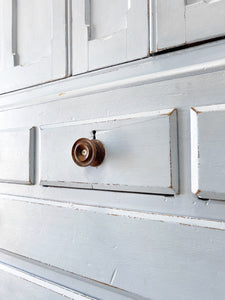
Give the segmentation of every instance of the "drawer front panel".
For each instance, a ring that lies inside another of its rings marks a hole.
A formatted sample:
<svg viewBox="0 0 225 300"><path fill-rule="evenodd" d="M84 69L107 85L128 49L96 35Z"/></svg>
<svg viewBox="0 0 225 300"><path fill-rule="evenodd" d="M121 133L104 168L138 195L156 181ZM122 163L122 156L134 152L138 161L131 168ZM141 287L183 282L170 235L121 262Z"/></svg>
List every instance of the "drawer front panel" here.
<svg viewBox="0 0 225 300"><path fill-rule="evenodd" d="M192 192L201 198L212 199L225 200L225 152L224 148L225 134L225 105L214 105L212 106L199 107L191 109L191 132L192 164Z"/></svg>
<svg viewBox="0 0 225 300"><path fill-rule="evenodd" d="M172 194L176 193L178 189L177 162L177 146L176 109L141 113L136 114L102 119L67 123L41 127L41 184L48 186L59 186L94 189L126 191L137 192L165 194ZM102 164L97 167L79 167L73 161L71 153L72 147L75 141L81 138L92 138L93 131L96 131L95 137L102 142L105 148L105 158Z"/></svg>
<svg viewBox="0 0 225 300"><path fill-rule="evenodd" d="M7 182L25 184L32 184L34 180L34 128L31 129L27 128L14 129L4 130L0 131L0 182Z"/></svg>

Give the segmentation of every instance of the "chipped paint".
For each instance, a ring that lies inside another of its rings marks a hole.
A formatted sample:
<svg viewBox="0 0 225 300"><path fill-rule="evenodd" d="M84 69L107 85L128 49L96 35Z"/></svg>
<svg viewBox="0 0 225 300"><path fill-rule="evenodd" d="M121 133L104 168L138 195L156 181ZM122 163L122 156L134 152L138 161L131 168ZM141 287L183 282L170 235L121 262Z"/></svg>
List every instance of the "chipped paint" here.
<svg viewBox="0 0 225 300"><path fill-rule="evenodd" d="M63 286L51 281L32 274L25 271L12 266L2 262L0 262L0 270L1 270L8 273L34 284L51 291L64 297L73 300L82 300L86 299L92 300L96 300L95 298L82 294L81 293Z"/></svg>
<svg viewBox="0 0 225 300"><path fill-rule="evenodd" d="M57 95L61 96L66 95L66 93L64 92L62 92Z"/></svg>
<svg viewBox="0 0 225 300"><path fill-rule="evenodd" d="M201 191L198 189L195 193L195 195L198 195Z"/></svg>
<svg viewBox="0 0 225 300"><path fill-rule="evenodd" d="M153 111L146 111L137 113L114 116L92 119L76 121L74 121L63 123L52 124L41 126L39 127L42 129L62 127L66 127L74 125L84 125L94 123L100 123L114 121L127 120L132 119L136 119L150 117L157 117L165 115L169 116L170 115L175 111L176 111L176 108L171 109L165 109Z"/></svg>
<svg viewBox="0 0 225 300"><path fill-rule="evenodd" d="M165 115L170 116L175 112L177 112L177 110L178 109L174 108L172 109L168 112L167 113L163 113L160 115Z"/></svg>
<svg viewBox="0 0 225 300"><path fill-rule="evenodd" d="M199 112L196 108L192 107L191 106L191 110L192 110L196 113L198 114L202 112L200 110Z"/></svg>
<svg viewBox="0 0 225 300"><path fill-rule="evenodd" d="M221 221L208 219L191 217L156 213L152 212L147 212L130 210L115 208L101 206L87 205L73 203L69 202L65 202L53 200L48 200L36 198L32 198L4 195L0 195L1 201L15 201L24 202L36 205L45 205L60 208L69 209L73 209L77 211L84 212L90 212L102 214L106 214L119 217L125 217L133 219L146 220L176 224L183 225L189 225L193 227L197 227L211 229L220 230L225 231L225 221Z"/></svg>

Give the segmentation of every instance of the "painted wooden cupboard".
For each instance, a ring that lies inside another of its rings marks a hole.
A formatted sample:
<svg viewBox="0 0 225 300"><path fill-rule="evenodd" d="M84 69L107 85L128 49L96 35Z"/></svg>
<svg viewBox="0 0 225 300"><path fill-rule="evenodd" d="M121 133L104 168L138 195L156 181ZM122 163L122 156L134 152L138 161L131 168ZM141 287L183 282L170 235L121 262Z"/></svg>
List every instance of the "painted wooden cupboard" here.
<svg viewBox="0 0 225 300"><path fill-rule="evenodd" d="M183 45L211 39L224 36L225 32L224 22L225 16L225 4L224 0L174 0L172 4L170 0L157 0L155 1L150 1L152 10L152 40L151 51L154 52Z"/></svg>
<svg viewBox="0 0 225 300"><path fill-rule="evenodd" d="M224 169L225 121L225 42L223 38L225 29L225 1L176 0L122 0L118 1L88 0L0 0L0 230L0 300L52 299L100 299L105 300L146 299L224 299L225 251L225 174Z"/></svg>

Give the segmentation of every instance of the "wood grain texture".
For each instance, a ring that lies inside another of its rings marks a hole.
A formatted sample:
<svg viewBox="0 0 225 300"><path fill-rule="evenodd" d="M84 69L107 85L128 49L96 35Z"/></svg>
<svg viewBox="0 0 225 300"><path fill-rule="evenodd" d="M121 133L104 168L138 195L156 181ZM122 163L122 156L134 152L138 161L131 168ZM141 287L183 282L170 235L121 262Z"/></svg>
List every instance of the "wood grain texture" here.
<svg viewBox="0 0 225 300"><path fill-rule="evenodd" d="M178 190L178 171L177 148L177 127L176 110L172 109L167 110L127 115L79 122L60 124L41 128L41 184L48 186L58 186L110 190L165 194L175 194ZM96 130L96 138L100 140L104 145L106 154L103 163L97 167L87 167L83 168L74 164L71 153L72 147L76 140L85 137L93 139L92 130Z"/></svg>

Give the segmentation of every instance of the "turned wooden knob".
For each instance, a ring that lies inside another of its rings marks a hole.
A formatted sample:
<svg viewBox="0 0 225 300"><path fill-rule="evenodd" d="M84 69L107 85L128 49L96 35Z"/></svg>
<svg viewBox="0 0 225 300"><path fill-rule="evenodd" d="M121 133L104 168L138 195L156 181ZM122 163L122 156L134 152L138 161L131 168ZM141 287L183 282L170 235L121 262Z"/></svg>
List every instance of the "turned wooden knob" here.
<svg viewBox="0 0 225 300"><path fill-rule="evenodd" d="M89 140L91 139L83 138L79 138L74 144L72 148L72 157L74 161L78 166L83 167L91 166L95 167L100 165L103 161L105 156L105 150L103 145L99 140L95 139Z"/></svg>

